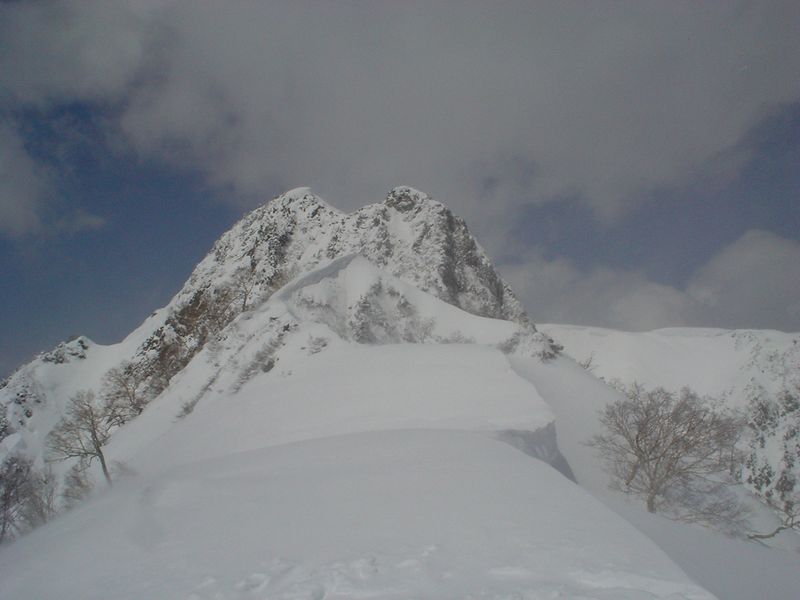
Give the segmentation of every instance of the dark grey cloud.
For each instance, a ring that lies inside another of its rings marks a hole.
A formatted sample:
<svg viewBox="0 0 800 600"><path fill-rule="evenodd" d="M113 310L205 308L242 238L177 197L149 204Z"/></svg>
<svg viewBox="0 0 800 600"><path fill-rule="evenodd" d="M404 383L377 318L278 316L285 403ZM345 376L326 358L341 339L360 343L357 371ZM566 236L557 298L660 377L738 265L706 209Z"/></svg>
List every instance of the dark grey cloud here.
<svg viewBox="0 0 800 600"><path fill-rule="evenodd" d="M747 134L762 120L800 97L800 6L795 2L282 2L174 0L87 0L73 3L49 2L0 4L0 108L45 107L72 102L89 103L104 114L116 150L198 171L240 206L249 206L288 187L307 184L345 210L380 199L389 187L403 182L427 190L465 216L493 254L507 245L508 231L523 208L570 199L590 208L600 220L611 224L652 201L654 191L681 187L710 175L728 181L737 176L752 150ZM601 268L588 272L566 260L546 260L528 245L519 251L527 256L526 271L509 268L528 298L547 313L635 328L695 321L707 306L734 315L747 308L726 304L724 270L713 261L682 289L656 283L641 272ZM10 138L4 143L22 166L16 192L5 194L0 208L9 220L3 234L37 226L42 205L31 173L38 167ZM572 296L561 299L528 286L532 273ZM750 254L776 252L776 245L743 240Z"/></svg>
<svg viewBox="0 0 800 600"><path fill-rule="evenodd" d="M5 104L42 106L51 103L89 100L103 103L117 100L124 94L142 63L148 39L148 25L136 4L118 0L82 0L78 2L63 2L46 0L39 2L14 2L0 4L0 98Z"/></svg>
<svg viewBox="0 0 800 600"><path fill-rule="evenodd" d="M380 195L393 183L407 181L456 203L489 205L466 207L478 216L521 202L544 202L575 195L606 219L640 202L650 190L686 181L712 161L723 161L735 168L747 151L737 146L749 129L773 109L800 96L800 11L795 3L450 3L390 3L114 2L12 4L3 6L5 57L0 65L0 80L16 101L36 103L77 99L117 103L120 132L141 154L185 162L241 195L260 195L277 185L312 184L341 204L353 206ZM480 196L486 176L498 181L490 198ZM521 174L510 164L530 166Z"/></svg>

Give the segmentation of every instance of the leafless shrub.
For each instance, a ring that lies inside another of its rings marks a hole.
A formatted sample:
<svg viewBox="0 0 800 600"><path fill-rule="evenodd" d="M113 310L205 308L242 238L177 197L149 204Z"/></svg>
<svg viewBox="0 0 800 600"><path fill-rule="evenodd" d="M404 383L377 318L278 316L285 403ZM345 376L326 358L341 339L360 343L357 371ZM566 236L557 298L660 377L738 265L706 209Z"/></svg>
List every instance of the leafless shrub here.
<svg viewBox="0 0 800 600"><path fill-rule="evenodd" d="M595 356L592 352L587 358L581 361L578 361L578 365L587 371L591 373L594 371L595 367L594 360Z"/></svg>

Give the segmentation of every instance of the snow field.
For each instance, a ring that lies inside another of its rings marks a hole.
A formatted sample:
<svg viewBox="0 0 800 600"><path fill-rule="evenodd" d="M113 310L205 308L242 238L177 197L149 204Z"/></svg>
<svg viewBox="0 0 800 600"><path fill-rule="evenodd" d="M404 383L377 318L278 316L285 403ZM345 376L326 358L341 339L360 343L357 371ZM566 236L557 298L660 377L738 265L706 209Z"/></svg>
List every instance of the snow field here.
<svg viewBox="0 0 800 600"><path fill-rule="evenodd" d="M446 431L390 431L347 435L278 446L206 460L127 481L16 543L2 558L4 576L0 582L0 596L5 598L118 599L158 598L227 599L260 598L458 598L591 599L714 598L687 580L650 541L547 465L481 433Z"/></svg>
<svg viewBox="0 0 800 600"><path fill-rule="evenodd" d="M553 411L558 435L558 447L568 462L579 484L596 498L647 536L695 581L724 600L751 600L755 599L784 600L797 597L800 589L800 561L797 552L764 547L754 543L732 538L700 526L672 521L660 515L651 515L646 512L641 499L625 497L608 489L609 478L594 449L584 443L601 428L597 418L599 409L620 397L616 392L568 358L564 357L545 363L520 357L510 357L515 372L533 384ZM754 525L758 525L757 519L765 519L764 528L773 527L768 510L754 503ZM789 547L796 547L796 534L788 533L792 538L785 543Z"/></svg>

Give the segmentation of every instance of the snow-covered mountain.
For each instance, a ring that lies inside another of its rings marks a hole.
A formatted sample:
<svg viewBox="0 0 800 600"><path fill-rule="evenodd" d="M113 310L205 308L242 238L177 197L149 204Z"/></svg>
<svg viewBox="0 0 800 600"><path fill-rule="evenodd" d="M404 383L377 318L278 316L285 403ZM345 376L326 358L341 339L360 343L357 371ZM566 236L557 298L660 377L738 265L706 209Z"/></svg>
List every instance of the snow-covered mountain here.
<svg viewBox="0 0 800 600"><path fill-rule="evenodd" d="M304 188L292 190L249 214L222 236L176 296L119 344L103 347L82 336L41 355L6 379L0 392L9 422L0 453L29 456L43 467L48 435L77 391L94 390L98 403L122 390L135 409L116 423L104 452L113 467L114 488L106 489L96 463L90 473L97 483L92 497L0 551L0 597L5 598L589 598L714 598L683 571L723 598L783 597L798 584L793 557L768 555L772 576L764 576L765 550L708 533L689 550L680 547L695 531L648 516L607 490L607 477L586 441L597 431L597 411L618 393L559 352L560 346L536 328L463 223L440 203L409 187L391 191L385 202L344 215ZM697 555L722 553L743 582L698 567ZM69 461L52 465L58 479L68 472Z"/></svg>
<svg viewBox="0 0 800 600"><path fill-rule="evenodd" d="M243 312L249 320L254 309L261 310L275 292L288 283L297 297L281 310L292 312L280 317L280 329L273 320L259 326L257 349L241 343L234 347L234 363L244 361L244 351L263 349L266 334L277 344L303 319L319 320L334 328L335 334L358 343L470 341L475 336L459 329L459 317L453 317L454 307L473 315L510 321L502 327L506 347L521 345L535 353L554 354L547 337L539 335L509 288L497 274L485 253L470 234L464 222L443 205L411 187L394 188L383 203L369 205L351 214L340 213L305 188L291 190L247 215L220 238L169 304L155 313L118 345L101 346L84 337L68 342L26 364L0 384L0 406L7 406L10 433L2 443L0 454L19 451L41 461L44 453L44 438L63 413L66 401L80 389L91 389L101 395L108 370L125 366L134 373L136 392L148 400L157 397L210 341L214 350L234 334L225 329ZM333 277L357 255L363 268L345 269L355 287L328 291L341 297L316 300L311 294L321 294L320 280ZM361 280L352 279L355 272L365 275Z"/></svg>

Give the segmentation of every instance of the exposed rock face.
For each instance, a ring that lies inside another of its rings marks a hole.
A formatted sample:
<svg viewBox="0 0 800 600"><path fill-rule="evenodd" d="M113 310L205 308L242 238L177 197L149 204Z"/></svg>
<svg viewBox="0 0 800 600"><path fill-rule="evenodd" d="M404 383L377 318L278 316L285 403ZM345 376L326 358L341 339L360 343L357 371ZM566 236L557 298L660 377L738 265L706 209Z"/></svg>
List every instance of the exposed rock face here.
<svg viewBox="0 0 800 600"><path fill-rule="evenodd" d="M522 307L495 271L485 253L470 234L463 220L454 216L444 205L411 188L401 187L392 190L384 203L369 205L351 214L340 213L304 188L290 191L247 215L217 242L208 257L201 262L177 298L184 304L196 290L236 285L240 279L253 280L252 301L262 301L290 278L314 268L323 262L351 254L360 254L379 267L423 290L473 314L522 322L527 321Z"/></svg>

